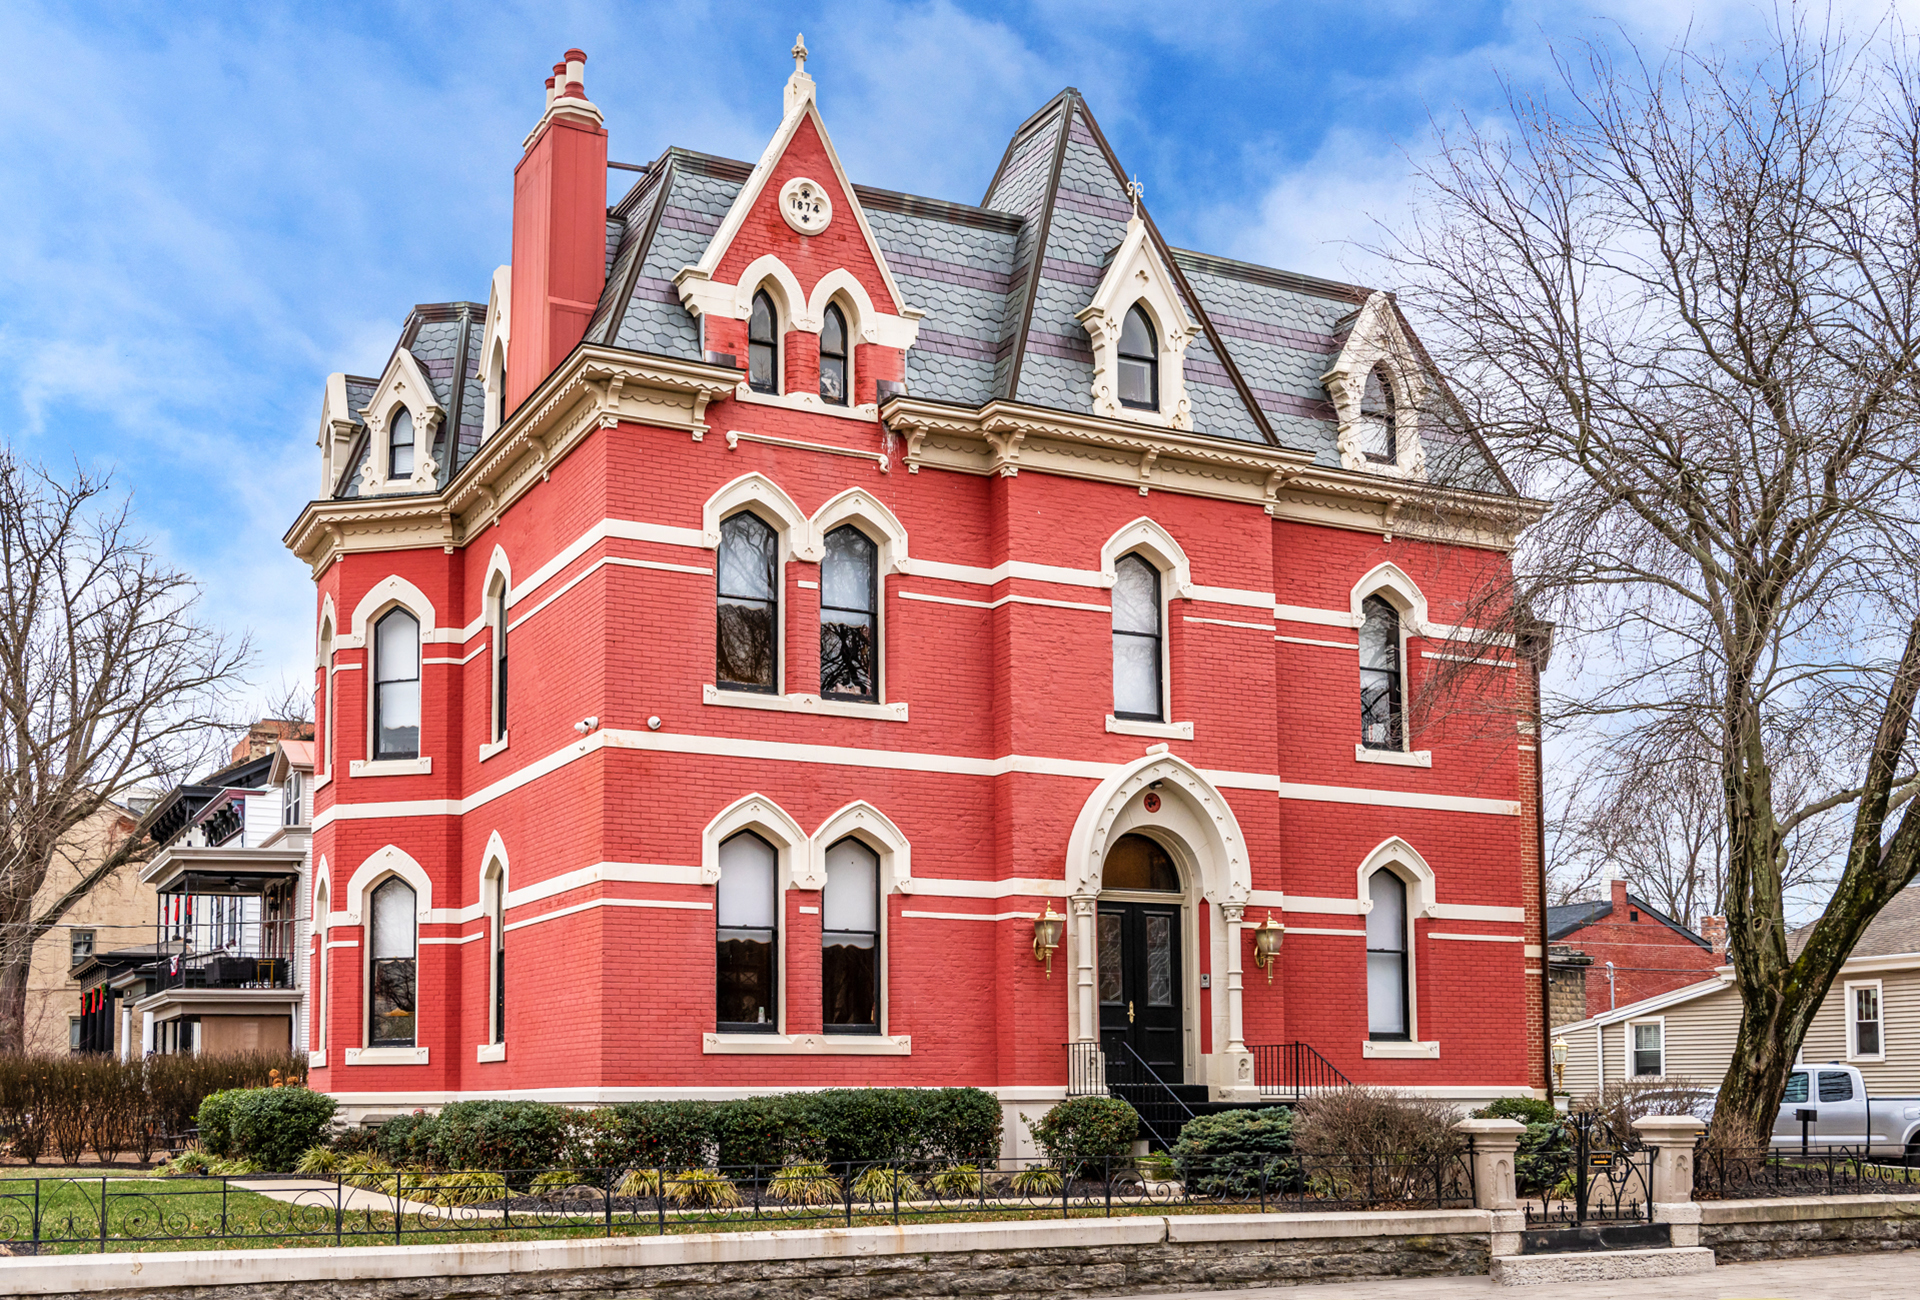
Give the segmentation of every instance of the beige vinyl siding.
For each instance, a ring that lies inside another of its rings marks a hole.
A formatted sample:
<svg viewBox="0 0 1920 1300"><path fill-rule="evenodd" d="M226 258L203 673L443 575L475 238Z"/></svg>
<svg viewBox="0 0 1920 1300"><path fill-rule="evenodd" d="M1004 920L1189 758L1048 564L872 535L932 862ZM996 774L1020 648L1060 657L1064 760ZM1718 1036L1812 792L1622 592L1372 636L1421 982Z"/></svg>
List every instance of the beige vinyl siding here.
<svg viewBox="0 0 1920 1300"><path fill-rule="evenodd" d="M1708 1086L1717 1086L1724 1077L1733 1056L1740 1016L1740 1001L1736 990L1731 985L1699 998L1670 1007L1657 1014L1665 1020L1665 1079L1683 1079ZM1619 1035L1622 1050L1617 1062L1609 1041L1608 1072L1610 1081L1628 1078L1628 1028L1625 1024L1612 1027Z"/></svg>
<svg viewBox="0 0 1920 1300"><path fill-rule="evenodd" d="M1801 1060L1810 1063L1837 1061L1855 1064L1860 1070L1870 1096L1920 1095L1920 965L1905 970L1844 972L1837 979L1810 1026L1802 1047ZM1847 982L1881 981L1884 1061L1847 1061Z"/></svg>

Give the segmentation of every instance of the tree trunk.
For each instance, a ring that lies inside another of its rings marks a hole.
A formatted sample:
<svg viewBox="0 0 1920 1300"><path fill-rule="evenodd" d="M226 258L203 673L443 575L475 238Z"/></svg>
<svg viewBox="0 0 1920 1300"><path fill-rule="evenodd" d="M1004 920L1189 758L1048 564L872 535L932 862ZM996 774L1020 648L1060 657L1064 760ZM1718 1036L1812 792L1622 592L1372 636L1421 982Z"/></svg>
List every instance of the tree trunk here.
<svg viewBox="0 0 1920 1300"><path fill-rule="evenodd" d="M0 942L0 1054L24 1051L28 1046L25 1040L26 1001L31 966L32 944L15 941Z"/></svg>

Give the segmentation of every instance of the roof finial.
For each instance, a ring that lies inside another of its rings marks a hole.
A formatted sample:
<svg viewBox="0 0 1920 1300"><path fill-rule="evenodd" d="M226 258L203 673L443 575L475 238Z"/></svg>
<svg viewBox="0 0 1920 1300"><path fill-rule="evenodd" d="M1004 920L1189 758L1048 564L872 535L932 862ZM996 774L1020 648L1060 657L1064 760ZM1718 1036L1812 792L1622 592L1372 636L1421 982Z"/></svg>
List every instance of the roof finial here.
<svg viewBox="0 0 1920 1300"><path fill-rule="evenodd" d="M797 34L795 43L790 52L795 61L796 72L804 73L807 53L803 34Z"/></svg>
<svg viewBox="0 0 1920 1300"><path fill-rule="evenodd" d="M1132 200L1133 214L1136 219L1140 216L1140 201L1144 191L1143 185L1137 175L1124 187Z"/></svg>
<svg viewBox="0 0 1920 1300"><path fill-rule="evenodd" d="M805 70L807 54L803 35L797 34L791 53L795 61L795 69L789 78L784 91L784 112L791 115L798 107L814 100L814 82Z"/></svg>

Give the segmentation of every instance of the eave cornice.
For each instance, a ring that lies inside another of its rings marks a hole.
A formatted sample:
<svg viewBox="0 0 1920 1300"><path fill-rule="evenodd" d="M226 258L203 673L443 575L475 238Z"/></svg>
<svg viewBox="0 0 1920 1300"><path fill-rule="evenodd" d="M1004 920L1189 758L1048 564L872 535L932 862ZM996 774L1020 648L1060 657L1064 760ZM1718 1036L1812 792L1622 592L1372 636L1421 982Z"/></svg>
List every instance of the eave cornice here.
<svg viewBox="0 0 1920 1300"><path fill-rule="evenodd" d="M439 547L449 552L482 530L594 430L625 422L686 431L698 438L708 429L703 417L710 400L733 392L740 378L737 370L584 343L494 432L445 488L429 494L310 501L285 535L284 544L309 565L316 579L344 552Z"/></svg>
<svg viewBox="0 0 1920 1300"><path fill-rule="evenodd" d="M1271 516L1302 522L1509 550L1520 532L1544 515L1548 503L1320 466L1306 452L1156 429L1132 423L997 400L975 409L898 396L880 408L884 424L907 443L904 462L911 473L925 466L957 472L1014 476L1023 469L1136 486L1143 496L1157 489L1259 505Z"/></svg>

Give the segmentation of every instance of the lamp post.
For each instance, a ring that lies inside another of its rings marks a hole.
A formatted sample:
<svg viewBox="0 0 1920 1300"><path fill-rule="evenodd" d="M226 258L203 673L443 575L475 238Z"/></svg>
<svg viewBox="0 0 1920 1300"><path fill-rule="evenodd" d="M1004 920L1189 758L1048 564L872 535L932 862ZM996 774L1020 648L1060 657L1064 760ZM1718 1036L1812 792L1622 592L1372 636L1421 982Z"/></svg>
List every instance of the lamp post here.
<svg viewBox="0 0 1920 1300"><path fill-rule="evenodd" d="M1551 1057L1555 1079L1554 1096L1556 1108L1564 1113L1569 1108L1564 1088L1564 1073L1568 1052L1568 1044L1564 1036L1554 1040L1551 1046Z"/></svg>
<svg viewBox="0 0 1920 1300"><path fill-rule="evenodd" d="M1065 918L1052 912L1050 900L1046 901L1044 914L1034 919L1034 934L1033 951L1036 961L1045 963L1047 976L1051 977L1051 960L1054 950L1059 946L1064 930Z"/></svg>
<svg viewBox="0 0 1920 1300"><path fill-rule="evenodd" d="M1285 927L1275 921L1269 908L1266 919L1254 930L1254 964L1265 971L1268 983L1272 983L1273 969L1282 946Z"/></svg>

